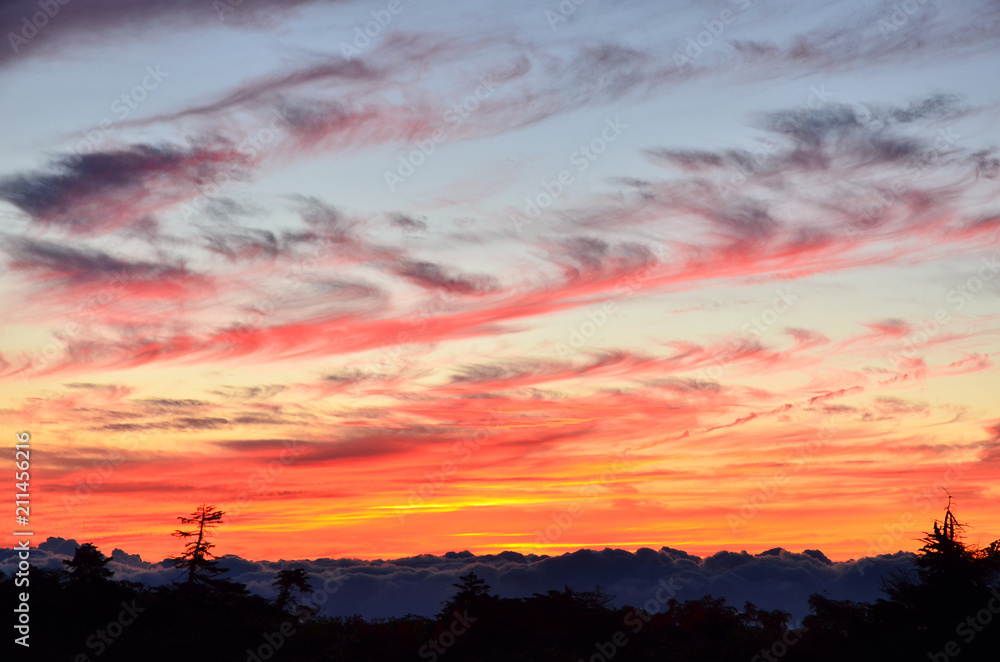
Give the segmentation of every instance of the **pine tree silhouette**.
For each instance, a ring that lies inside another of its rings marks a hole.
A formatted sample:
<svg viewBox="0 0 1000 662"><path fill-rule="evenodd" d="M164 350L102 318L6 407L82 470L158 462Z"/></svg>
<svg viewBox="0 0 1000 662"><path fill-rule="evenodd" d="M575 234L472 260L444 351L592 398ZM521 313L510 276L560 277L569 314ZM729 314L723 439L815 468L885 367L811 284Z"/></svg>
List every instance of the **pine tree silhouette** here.
<svg viewBox="0 0 1000 662"><path fill-rule="evenodd" d="M451 618L454 612L468 610L474 613L483 611L486 606L495 602L497 598L490 593L490 588L484 580L478 577L474 571L470 571L468 574L458 577L462 581L451 585L459 590L452 598L444 602L442 610L438 617L443 620Z"/></svg>
<svg viewBox="0 0 1000 662"><path fill-rule="evenodd" d="M75 550L74 557L70 560L63 560L63 564L69 569L69 581L77 584L92 585L110 580L115 573L106 567L110 560L106 557L91 543L85 543Z"/></svg>
<svg viewBox="0 0 1000 662"><path fill-rule="evenodd" d="M300 606L292 595L293 589L302 594L310 594L314 592L305 570L300 568L279 571L273 584L278 590L278 594L275 600L275 604L282 609L287 611L291 608L296 609Z"/></svg>
<svg viewBox="0 0 1000 662"><path fill-rule="evenodd" d="M211 552L215 545L207 540L211 530L221 524L224 512L215 509L215 505L202 505L189 517L178 517L182 524L188 525L195 524L198 528L194 530L177 530L171 535L183 539L195 538L185 545L185 553L171 559L177 567L187 572L186 584L191 585L198 583L212 585L215 577L227 571L218 567L218 563Z"/></svg>

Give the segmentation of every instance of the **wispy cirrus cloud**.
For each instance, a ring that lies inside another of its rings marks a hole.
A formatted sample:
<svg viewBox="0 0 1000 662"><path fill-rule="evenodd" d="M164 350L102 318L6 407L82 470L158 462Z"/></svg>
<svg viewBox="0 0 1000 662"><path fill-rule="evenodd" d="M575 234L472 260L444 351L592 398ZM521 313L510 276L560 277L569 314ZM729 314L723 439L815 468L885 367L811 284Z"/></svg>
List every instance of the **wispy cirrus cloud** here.
<svg viewBox="0 0 1000 662"><path fill-rule="evenodd" d="M35 172L12 176L0 181L0 198L12 204L30 216L32 220L42 226L54 226L71 233L85 235L102 234L139 223L147 217L198 195L202 182L219 180L224 172L227 177L239 177L251 162L246 155L227 145L197 147L138 145L118 150L67 156L57 160L50 172Z"/></svg>

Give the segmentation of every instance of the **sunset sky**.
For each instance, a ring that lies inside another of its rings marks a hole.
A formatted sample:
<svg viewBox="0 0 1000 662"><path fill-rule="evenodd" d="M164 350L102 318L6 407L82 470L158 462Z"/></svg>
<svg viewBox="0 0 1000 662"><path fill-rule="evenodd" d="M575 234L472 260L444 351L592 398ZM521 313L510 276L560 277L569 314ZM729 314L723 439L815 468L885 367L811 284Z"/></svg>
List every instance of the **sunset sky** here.
<svg viewBox="0 0 1000 662"><path fill-rule="evenodd" d="M820 549L835 561L911 549L952 495L972 542L1000 538L1000 408L996 354L1000 349L1000 9L996 2L793 2L789 0L511 2L174 0L152 3L18 0L0 5L0 303L0 414L8 445L21 430L32 434L32 530L158 558L179 553L176 518L207 502L229 512L215 551L251 558L385 558L456 551L556 554L581 548L679 548L698 555L722 550Z"/></svg>

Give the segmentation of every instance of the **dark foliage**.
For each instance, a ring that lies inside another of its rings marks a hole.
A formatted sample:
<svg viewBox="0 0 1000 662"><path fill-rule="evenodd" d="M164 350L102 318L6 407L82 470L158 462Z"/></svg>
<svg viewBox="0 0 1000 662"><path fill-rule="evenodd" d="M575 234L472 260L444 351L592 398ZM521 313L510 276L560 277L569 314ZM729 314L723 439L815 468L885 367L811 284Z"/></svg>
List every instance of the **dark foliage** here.
<svg viewBox="0 0 1000 662"><path fill-rule="evenodd" d="M106 557L91 543L85 543L76 550L73 559L62 561L69 571L68 576L68 582L81 584L94 588L107 582L115 573L106 567L110 560Z"/></svg>
<svg viewBox="0 0 1000 662"><path fill-rule="evenodd" d="M473 572L459 578L455 592L435 618L409 616L387 619L318 616L307 606L312 588L303 569L281 570L274 579L279 594L273 602L249 593L244 585L215 579L203 563L186 569L188 581L154 589L137 583L113 581L104 556L90 544L81 545L65 570L31 571L32 658L43 660L199 660L228 661L287 660L297 662L425 660L447 662L503 662L567 660L760 662L764 660L803 661L950 660L959 654L959 662L995 661L1000 645L1000 612L1000 600L998 544L975 550L961 541L961 529L949 507L944 520L924 539L914 574L894 577L884 585L885 597L873 604L834 600L818 594L810 597L811 612L799 626L784 611L759 609L749 602L740 610L713 596L683 601L669 599L654 614L635 607L610 608L612 597L600 591L554 590L524 598L500 598ZM13 604L16 591L12 577L0 580L0 599ZM210 522L215 511L205 507L186 523Z"/></svg>
<svg viewBox="0 0 1000 662"><path fill-rule="evenodd" d="M195 526L198 528L185 530L177 530L171 535L188 541L182 554L172 559L177 566L187 574L186 583L191 584L199 583L212 584L218 574L225 572L218 565L211 550L216 546L209 541L211 530L221 524L224 513L209 505L202 505L189 517L178 517L182 524Z"/></svg>
<svg viewBox="0 0 1000 662"><path fill-rule="evenodd" d="M278 595L275 602L279 608L293 613L297 611L300 605L292 593L297 592L301 595L310 594L314 592L305 570L300 568L279 571L273 584L278 591Z"/></svg>

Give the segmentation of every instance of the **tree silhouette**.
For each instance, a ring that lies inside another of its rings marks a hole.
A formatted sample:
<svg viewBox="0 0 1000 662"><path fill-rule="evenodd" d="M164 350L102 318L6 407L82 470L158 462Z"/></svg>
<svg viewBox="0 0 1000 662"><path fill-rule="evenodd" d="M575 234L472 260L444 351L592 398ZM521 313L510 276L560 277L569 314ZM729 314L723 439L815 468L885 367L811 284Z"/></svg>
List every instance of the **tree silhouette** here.
<svg viewBox="0 0 1000 662"><path fill-rule="evenodd" d="M392 662L415 657L460 662L523 662L543 660L613 659L617 662L664 660L679 662L774 660L785 662L883 662L887 660L953 660L960 651L959 662L996 662L1000 643L997 606L1000 599L1000 541L980 548L963 540L963 528L950 502L942 518L925 534L909 575L899 576L877 603L857 602L813 594L801 628L790 629L788 613L745 604L742 611L709 594L697 600L655 599L656 607L616 605L601 590L581 591L569 586L521 598L496 596L474 570L458 578L453 595L437 617L412 616L364 619L360 615L311 618L303 595L313 592L304 568L290 568L274 574L277 599L251 594L242 583L218 579L208 539L224 514L208 504L182 519L184 530L174 534L187 542L184 555L177 559L189 581L154 587L112 580L107 558L91 543L83 544L59 570L33 569L31 577L31 613L45 616L32 620L32 648L38 659L79 659L82 644L95 650L102 661L155 662L191 658L208 660L285 659L306 662ZM14 577L0 573L0 602L18 604L21 590Z"/></svg>
<svg viewBox="0 0 1000 662"><path fill-rule="evenodd" d="M598 611L614 600L615 596L604 593L598 585L594 591L575 591L565 584L563 592L551 588L546 594L535 593L533 597L544 599L555 605L566 605L572 608L587 611Z"/></svg>
<svg viewBox="0 0 1000 662"><path fill-rule="evenodd" d="M1000 630L991 629L981 632L965 628L970 614L976 615L993 601L997 580L999 541L981 549L967 545L962 536L964 526L956 519L950 498L942 521L934 521L931 532L925 534L911 570L899 571L883 579L882 589L886 596L871 604L836 601L815 595L809 599L814 614L803 621L809 629L804 645L797 647L796 654L811 662L848 659L857 660L911 659L944 659L942 652L950 642L960 646L963 661L996 660L994 649Z"/></svg>
<svg viewBox="0 0 1000 662"><path fill-rule="evenodd" d="M933 527L933 532L922 539L923 545L916 559L918 574L924 582L936 582L946 578L949 582L963 584L968 589L988 589L995 582L998 574L1000 557L1000 540L994 542L986 548L970 548L961 539L966 526L958 522L952 511L950 495L944 519L940 524L935 520Z"/></svg>
<svg viewBox="0 0 1000 662"><path fill-rule="evenodd" d="M446 601L440 614L441 619L451 618L453 611L470 610L474 612L481 612L483 607L489 603L495 601L495 596L490 595L490 588L483 579L479 578L473 570L467 574L460 576L461 583L452 584L458 591L450 600Z"/></svg>
<svg viewBox="0 0 1000 662"><path fill-rule="evenodd" d="M915 557L916 568L915 577L911 574L896 575L886 581L883 590L896 603L913 610L933 610L967 604L987 594L996 583L1000 566L1000 540L982 549L970 547L961 539L965 526L958 521L953 513L950 495L943 522L933 522L933 531L920 540L924 543Z"/></svg>
<svg viewBox="0 0 1000 662"><path fill-rule="evenodd" d="M215 545L207 540L211 530L221 524L225 512L217 510L214 505L202 505L189 517L177 517L183 525L197 525L197 530L177 530L171 535L183 539L191 539L185 547L184 553L171 559L177 567L187 572L187 584L213 584L214 578L227 571L218 567L218 563L211 552Z"/></svg>
<svg viewBox="0 0 1000 662"><path fill-rule="evenodd" d="M279 571L273 584L278 590L278 595L275 601L276 605L286 611L290 608L298 607L298 604L292 595L292 590L297 590L302 594L310 594L314 592L312 587L309 582L306 570L299 568L294 569L284 570Z"/></svg>
<svg viewBox="0 0 1000 662"><path fill-rule="evenodd" d="M74 557L70 560L63 560L63 564L69 569L69 581L81 584L92 585L108 581L115 573L106 567L110 560L106 557L91 543L85 543L75 550Z"/></svg>

